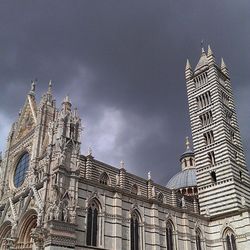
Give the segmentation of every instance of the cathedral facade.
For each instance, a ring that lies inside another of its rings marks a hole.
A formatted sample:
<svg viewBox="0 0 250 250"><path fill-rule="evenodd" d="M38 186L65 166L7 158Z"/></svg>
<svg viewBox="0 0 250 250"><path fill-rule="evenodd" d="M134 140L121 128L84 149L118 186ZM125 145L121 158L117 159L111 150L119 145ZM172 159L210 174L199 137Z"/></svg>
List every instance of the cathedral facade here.
<svg viewBox="0 0 250 250"><path fill-rule="evenodd" d="M170 180L166 186L159 185L153 181L149 172L147 180L126 171L126 165L122 162L115 167L96 160L90 148L87 155L81 155L81 135L82 131L81 120L76 109L72 107L71 101L66 96L61 106L57 108L52 93L52 85L50 81L47 91L37 103L35 95L35 82L31 87L22 110L8 135L6 150L0 160L0 249L39 249L53 250L65 249L165 250L250 250L250 178L247 168L238 125L233 95L228 71L223 59L219 67L211 50L209 46L207 52L203 49L197 65L193 70L188 60L186 65L185 73L194 151L192 151L187 137L185 150L180 159L182 170Z"/></svg>

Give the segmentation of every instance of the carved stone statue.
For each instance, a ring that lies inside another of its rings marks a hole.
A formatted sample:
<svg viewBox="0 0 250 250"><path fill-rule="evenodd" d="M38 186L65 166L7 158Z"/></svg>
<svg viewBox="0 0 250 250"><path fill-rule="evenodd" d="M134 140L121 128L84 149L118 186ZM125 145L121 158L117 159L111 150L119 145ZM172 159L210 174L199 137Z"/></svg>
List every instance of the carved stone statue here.
<svg viewBox="0 0 250 250"><path fill-rule="evenodd" d="M151 172L149 170L148 175L148 180L151 180Z"/></svg>
<svg viewBox="0 0 250 250"><path fill-rule="evenodd" d="M155 197L156 195L155 186L153 186L152 189L152 197Z"/></svg>
<svg viewBox="0 0 250 250"><path fill-rule="evenodd" d="M119 186L120 182L120 179L119 174L116 174L116 186Z"/></svg>
<svg viewBox="0 0 250 250"><path fill-rule="evenodd" d="M210 216L210 212L208 207L206 207L205 212L206 216Z"/></svg>
<svg viewBox="0 0 250 250"><path fill-rule="evenodd" d="M184 195L181 199L181 206L182 208L186 208L185 196L184 198Z"/></svg>
<svg viewBox="0 0 250 250"><path fill-rule="evenodd" d="M63 212L62 210L63 214L62 212L63 216L63 220L64 222L68 222L69 212L67 207L63 208Z"/></svg>
<svg viewBox="0 0 250 250"><path fill-rule="evenodd" d="M14 237L12 238L16 237L17 229L17 221L14 221L12 224L11 233L11 237Z"/></svg>
<svg viewBox="0 0 250 250"><path fill-rule="evenodd" d="M75 224L76 222L76 209L75 207L71 213L70 222L70 223Z"/></svg>
<svg viewBox="0 0 250 250"><path fill-rule="evenodd" d="M53 204L50 204L49 208L48 206L47 217L48 222L49 220L53 220L54 218L54 213Z"/></svg>
<svg viewBox="0 0 250 250"><path fill-rule="evenodd" d="M57 220L59 220L60 216L60 210L59 205L58 207L55 203L53 210L54 210L54 218Z"/></svg>
<svg viewBox="0 0 250 250"><path fill-rule="evenodd" d="M246 205L246 200L244 196L242 196L241 199L241 203L244 208Z"/></svg>

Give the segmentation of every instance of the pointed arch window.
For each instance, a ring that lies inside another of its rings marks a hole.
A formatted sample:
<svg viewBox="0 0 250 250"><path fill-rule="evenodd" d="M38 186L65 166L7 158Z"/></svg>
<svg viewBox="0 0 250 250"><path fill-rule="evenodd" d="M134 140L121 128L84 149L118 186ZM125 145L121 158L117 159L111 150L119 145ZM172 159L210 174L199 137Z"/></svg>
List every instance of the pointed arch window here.
<svg viewBox="0 0 250 250"><path fill-rule="evenodd" d="M88 208L87 217L87 237L86 241L87 245L92 246L97 246L97 241L98 223L98 217L99 209L97 204L95 200L93 200L90 204Z"/></svg>
<svg viewBox="0 0 250 250"><path fill-rule="evenodd" d="M131 246L131 250L139 250L139 243L140 239L139 230L139 216L137 211L134 211L131 215L130 226L130 230Z"/></svg>
<svg viewBox="0 0 250 250"><path fill-rule="evenodd" d="M199 229L197 229L196 232L196 249L198 250L202 250L201 245L201 233Z"/></svg>
<svg viewBox="0 0 250 250"><path fill-rule="evenodd" d="M100 183L105 185L109 185L109 177L107 173L105 172L103 172L100 176L100 180L99 181Z"/></svg>
<svg viewBox="0 0 250 250"><path fill-rule="evenodd" d="M226 246L226 250L237 250L236 241L236 239L234 233L233 234L232 230L228 229L230 230L226 230L225 236Z"/></svg>
<svg viewBox="0 0 250 250"><path fill-rule="evenodd" d="M174 248L174 244L173 231L173 227L171 222L167 222L166 229L166 242L167 250L173 250Z"/></svg>

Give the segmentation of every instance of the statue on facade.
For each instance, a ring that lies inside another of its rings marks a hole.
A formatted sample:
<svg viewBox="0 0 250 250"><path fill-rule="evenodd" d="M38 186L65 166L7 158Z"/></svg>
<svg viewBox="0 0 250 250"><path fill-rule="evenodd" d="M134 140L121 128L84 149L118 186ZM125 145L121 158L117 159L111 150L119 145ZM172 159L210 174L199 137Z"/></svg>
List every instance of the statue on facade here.
<svg viewBox="0 0 250 250"><path fill-rule="evenodd" d="M153 186L152 189L152 197L154 198L156 195L155 186Z"/></svg>
<svg viewBox="0 0 250 250"><path fill-rule="evenodd" d="M181 206L182 208L186 208L186 205L185 198L186 197L182 196L181 201Z"/></svg>
<svg viewBox="0 0 250 250"><path fill-rule="evenodd" d="M119 186L120 182L120 179L119 174L116 174L116 186Z"/></svg>

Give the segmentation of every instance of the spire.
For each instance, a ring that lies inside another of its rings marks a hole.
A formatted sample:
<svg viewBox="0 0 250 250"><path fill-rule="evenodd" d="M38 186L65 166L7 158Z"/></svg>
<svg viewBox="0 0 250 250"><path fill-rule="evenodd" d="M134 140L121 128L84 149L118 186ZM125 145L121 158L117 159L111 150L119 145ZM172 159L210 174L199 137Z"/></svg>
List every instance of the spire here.
<svg viewBox="0 0 250 250"><path fill-rule="evenodd" d="M221 70L228 78L229 76L229 72L227 67L225 63L223 58L221 58Z"/></svg>

